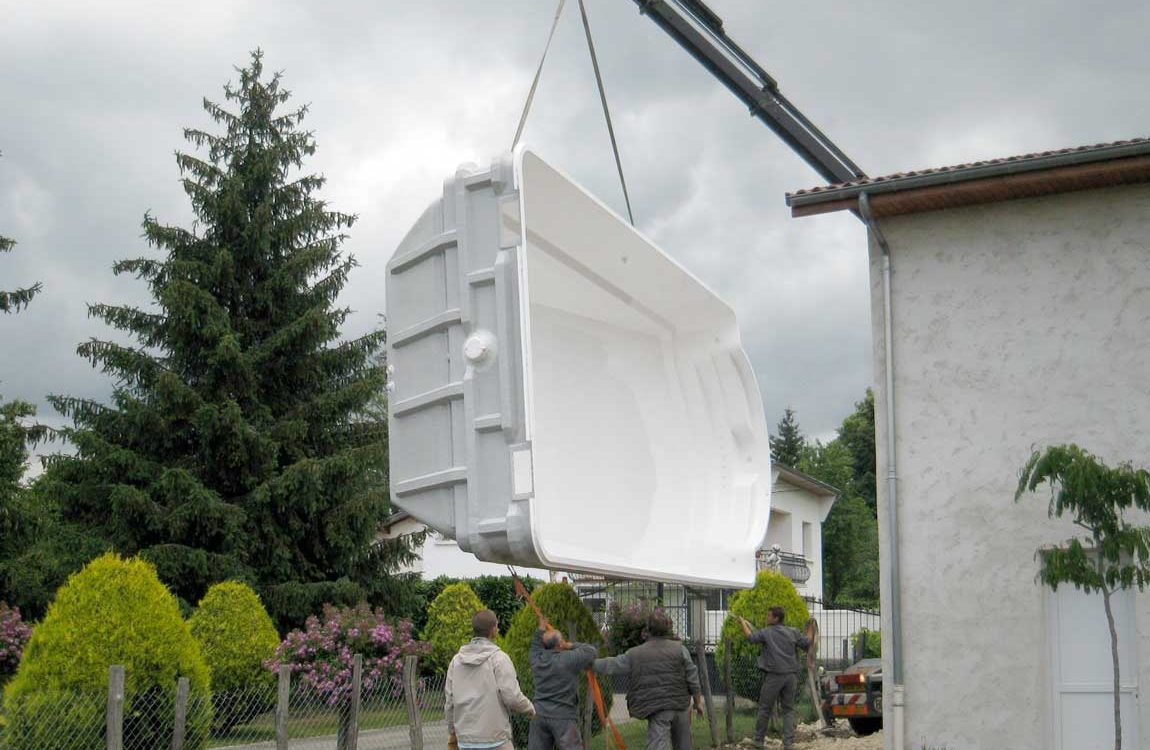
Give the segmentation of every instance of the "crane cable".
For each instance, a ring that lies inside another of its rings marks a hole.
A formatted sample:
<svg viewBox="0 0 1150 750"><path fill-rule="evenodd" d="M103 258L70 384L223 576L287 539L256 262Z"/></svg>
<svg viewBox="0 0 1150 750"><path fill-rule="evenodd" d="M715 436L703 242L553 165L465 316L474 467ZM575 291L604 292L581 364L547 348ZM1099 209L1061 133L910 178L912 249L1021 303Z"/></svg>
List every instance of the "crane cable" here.
<svg viewBox="0 0 1150 750"><path fill-rule="evenodd" d="M620 182L627 210L629 220L631 225L635 224L627 187L622 166L618 147L595 49L584 0L578 0L583 25L599 94Z"/></svg>
<svg viewBox="0 0 1150 750"><path fill-rule="evenodd" d="M595 77L598 92L605 119L614 159L621 186L630 224L634 226L635 222L616 137L604 87L584 0L578 0L582 23ZM521 138L541 76L542 70L564 8L566 0L559 1L544 49L525 102L511 148L514 150Z"/></svg>
<svg viewBox="0 0 1150 750"><path fill-rule="evenodd" d="M616 724L609 714L606 709L601 687L593 669L588 669L586 674L588 682L588 691L594 703L600 722L601 727L609 728L619 750L627 750L626 744ZM523 599L534 611L539 621L545 628L554 629L512 567L508 564L508 568L513 578L516 595ZM586 742L591 738L585 738Z"/></svg>
<svg viewBox="0 0 1150 750"><path fill-rule="evenodd" d="M513 151L520 141L541 75L546 57L555 34L566 0L559 0L558 4L545 47L528 93L511 147Z"/></svg>

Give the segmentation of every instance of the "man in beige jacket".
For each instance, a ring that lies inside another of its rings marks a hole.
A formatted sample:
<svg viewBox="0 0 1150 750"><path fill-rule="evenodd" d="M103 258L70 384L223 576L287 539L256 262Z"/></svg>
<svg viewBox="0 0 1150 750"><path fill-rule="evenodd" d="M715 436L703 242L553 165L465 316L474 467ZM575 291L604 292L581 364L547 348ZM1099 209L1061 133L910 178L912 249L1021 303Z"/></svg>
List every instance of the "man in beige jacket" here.
<svg viewBox="0 0 1150 750"><path fill-rule="evenodd" d="M513 750L509 712L522 713L534 718L535 710L531 702L521 691L514 666L509 657L493 642L498 634L498 622L495 614L488 609L475 614L472 619L474 638L454 656L447 672L445 691L445 718L449 734L449 746L461 750Z"/></svg>

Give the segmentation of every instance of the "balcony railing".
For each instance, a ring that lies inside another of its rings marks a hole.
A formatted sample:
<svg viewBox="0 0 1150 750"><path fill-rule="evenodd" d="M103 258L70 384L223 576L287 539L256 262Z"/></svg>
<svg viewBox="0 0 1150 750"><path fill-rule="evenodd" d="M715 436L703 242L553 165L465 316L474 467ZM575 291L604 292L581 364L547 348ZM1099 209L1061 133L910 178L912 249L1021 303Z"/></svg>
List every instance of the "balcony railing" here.
<svg viewBox="0 0 1150 750"><path fill-rule="evenodd" d="M759 550L756 554L756 570L762 570L769 569L776 570L786 576L793 582L797 584L807 583L811 576L810 562L801 555L782 551L775 553L769 550ZM773 558L777 553L778 558L777 564Z"/></svg>

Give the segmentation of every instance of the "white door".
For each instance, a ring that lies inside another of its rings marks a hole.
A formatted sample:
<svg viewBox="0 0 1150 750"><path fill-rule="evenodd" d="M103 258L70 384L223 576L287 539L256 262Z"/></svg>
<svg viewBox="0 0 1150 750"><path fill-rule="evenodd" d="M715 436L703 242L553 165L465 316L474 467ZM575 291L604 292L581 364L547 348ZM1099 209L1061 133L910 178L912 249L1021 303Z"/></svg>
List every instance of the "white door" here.
<svg viewBox="0 0 1150 750"><path fill-rule="evenodd" d="M1113 698L1113 672L1109 632L1101 595L1088 595L1070 586L1063 586L1049 597L1049 641L1051 648L1052 712L1054 750L1112 750L1114 741ZM1133 592L1120 592L1111 597L1119 646L1123 748L1139 748L1138 721L1137 650Z"/></svg>

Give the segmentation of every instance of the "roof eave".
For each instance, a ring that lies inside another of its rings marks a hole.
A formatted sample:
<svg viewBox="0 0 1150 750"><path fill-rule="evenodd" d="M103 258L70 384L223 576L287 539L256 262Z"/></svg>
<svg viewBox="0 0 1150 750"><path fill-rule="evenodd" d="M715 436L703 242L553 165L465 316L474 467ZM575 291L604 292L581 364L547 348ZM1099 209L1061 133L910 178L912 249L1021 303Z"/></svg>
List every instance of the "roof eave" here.
<svg viewBox="0 0 1150 750"><path fill-rule="evenodd" d="M1114 161L1136 157L1150 156L1150 143L1144 141L1102 147L1095 149L1046 155L971 166L958 169L903 176L884 180L844 186L810 193L795 193L786 195L786 204L792 208L792 216L798 217L854 208L860 194L865 192L871 197L931 188L940 188L956 184Z"/></svg>

